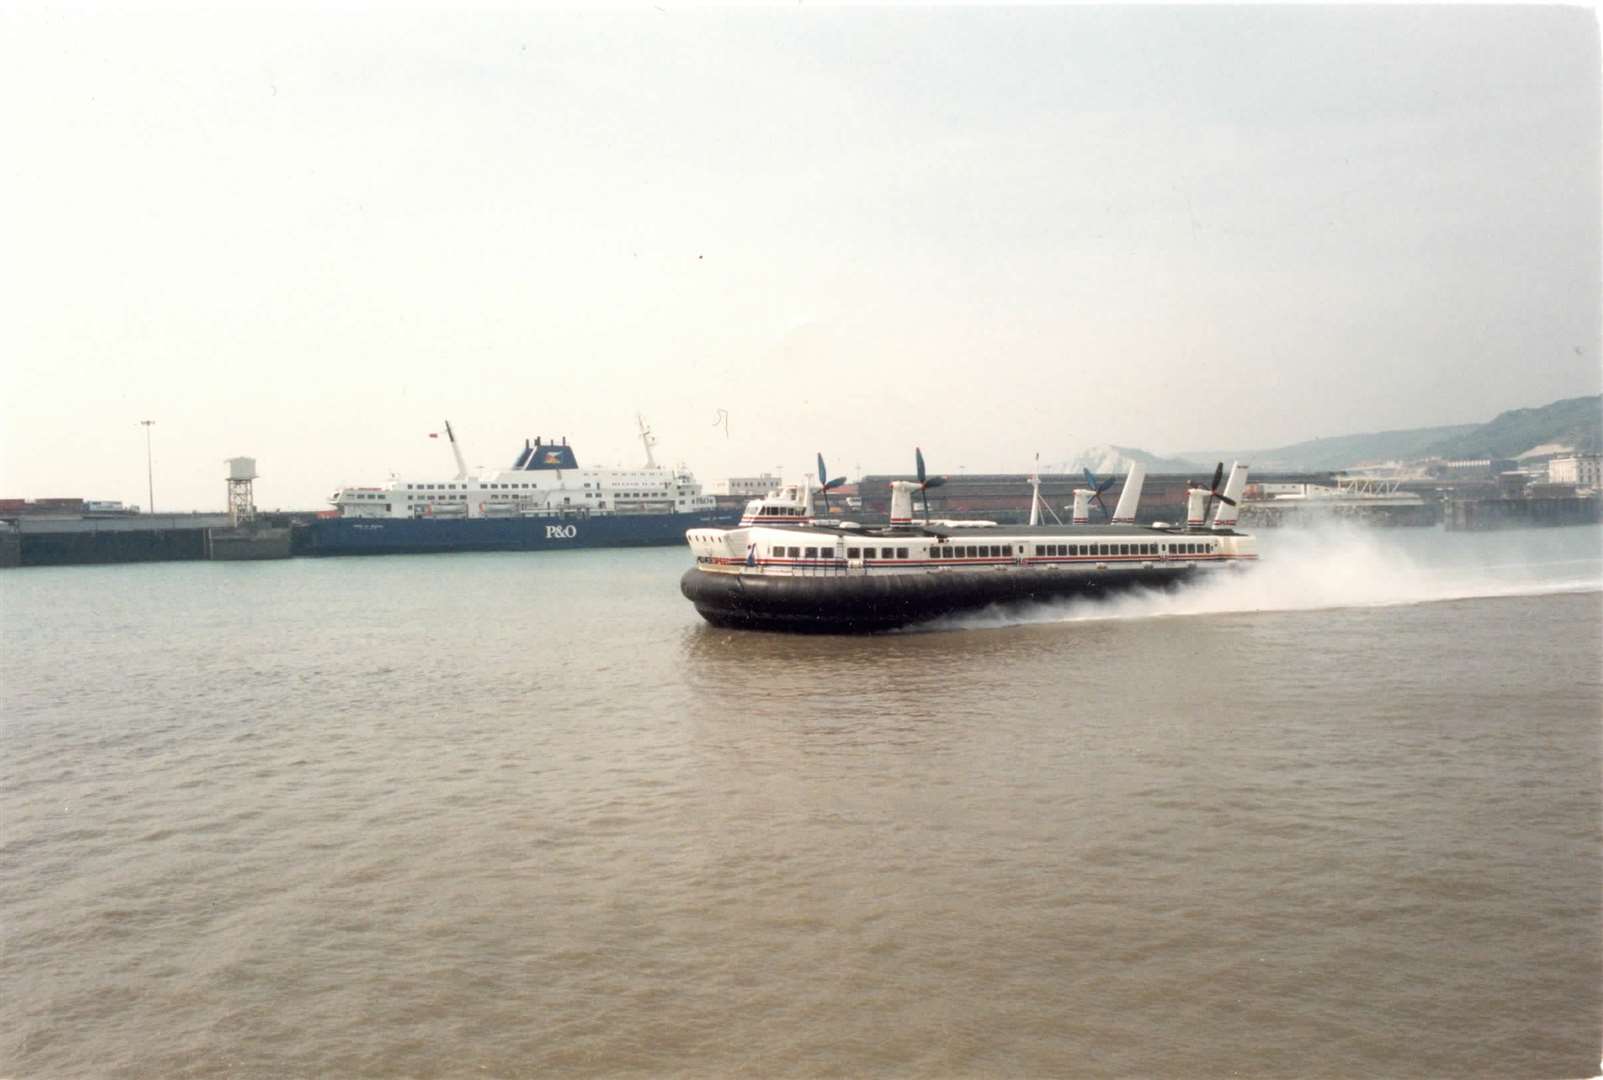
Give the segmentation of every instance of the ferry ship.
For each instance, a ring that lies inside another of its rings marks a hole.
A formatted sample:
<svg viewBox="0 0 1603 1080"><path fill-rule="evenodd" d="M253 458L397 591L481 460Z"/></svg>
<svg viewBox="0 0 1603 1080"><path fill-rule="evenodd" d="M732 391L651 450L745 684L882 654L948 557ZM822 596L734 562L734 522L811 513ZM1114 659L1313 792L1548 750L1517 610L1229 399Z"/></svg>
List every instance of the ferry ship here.
<svg viewBox="0 0 1603 1080"><path fill-rule="evenodd" d="M448 479L416 480L396 477L381 485L340 487L330 498L335 514L295 526L293 552L304 555L386 554L670 545L682 542L686 527L732 526L739 516L733 511L722 511L685 467L661 467L654 458L655 439L642 418L637 418L646 461L640 468L584 468L567 440L528 439L509 467L470 474L449 421L444 432L456 462L456 473Z"/></svg>
<svg viewBox="0 0 1603 1080"><path fill-rule="evenodd" d="M1247 466L1235 463L1221 492L1222 463L1216 468L1211 486L1189 491L1185 524L1133 524L1143 474L1133 471L1107 524L1090 523L1090 507L1102 488L1076 488L1070 524L1042 525L1038 475L1028 526L999 526L993 522L934 519L914 516L914 496L942 482L926 476L918 453L918 481L893 480L890 525L878 528L814 518L811 484L789 485L748 505L736 529L694 528L686 533L696 564L681 577L681 591L704 619L715 626L800 632L855 633L891 630L945 615L1004 604L1096 595L1137 587L1163 589L1248 565L1258 559L1254 537L1236 531L1237 505L1246 483Z"/></svg>

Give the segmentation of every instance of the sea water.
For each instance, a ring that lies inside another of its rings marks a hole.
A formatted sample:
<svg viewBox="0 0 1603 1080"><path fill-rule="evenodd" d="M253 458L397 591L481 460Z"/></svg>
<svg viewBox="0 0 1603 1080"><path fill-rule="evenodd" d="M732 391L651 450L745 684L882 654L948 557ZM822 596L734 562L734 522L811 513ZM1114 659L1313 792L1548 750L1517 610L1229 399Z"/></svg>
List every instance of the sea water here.
<svg viewBox="0 0 1603 1080"><path fill-rule="evenodd" d="M1603 871L1599 862L1603 539L1582 528L1469 535L1429 530L1266 532L1260 567L1182 592L979 613L911 631L868 637L795 637L709 628L678 593L684 549L23 569L0 573L0 1076L623 1075L1578 1076L1596 1073L1603 1030Z"/></svg>

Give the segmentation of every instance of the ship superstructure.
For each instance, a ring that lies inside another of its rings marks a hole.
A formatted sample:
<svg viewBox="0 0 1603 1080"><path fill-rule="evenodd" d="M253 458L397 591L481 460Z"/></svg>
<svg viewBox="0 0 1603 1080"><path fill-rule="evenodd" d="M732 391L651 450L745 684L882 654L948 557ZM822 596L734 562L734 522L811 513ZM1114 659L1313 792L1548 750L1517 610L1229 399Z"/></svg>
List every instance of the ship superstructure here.
<svg viewBox="0 0 1603 1080"><path fill-rule="evenodd" d="M553 441L537 438L527 441L509 467L470 474L449 421L444 431L456 462L456 473L449 478L417 479L395 477L383 484L347 486L335 491L329 500L343 518L454 519L706 513L717 507L714 496L703 494L700 484L685 466L670 468L657 464L654 454L655 440L643 419L637 418L646 461L638 468L582 467L566 438Z"/></svg>

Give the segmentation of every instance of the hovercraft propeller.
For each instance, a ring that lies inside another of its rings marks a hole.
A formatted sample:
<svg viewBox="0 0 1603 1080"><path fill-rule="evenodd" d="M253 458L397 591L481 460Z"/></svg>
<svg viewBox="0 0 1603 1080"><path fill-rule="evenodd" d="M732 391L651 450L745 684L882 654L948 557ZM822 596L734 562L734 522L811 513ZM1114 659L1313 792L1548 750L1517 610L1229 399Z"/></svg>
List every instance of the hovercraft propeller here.
<svg viewBox="0 0 1603 1080"><path fill-rule="evenodd" d="M1221 460L1216 466L1209 490L1209 498L1204 510L1203 519L1207 521L1213 509L1214 499L1233 507L1237 506L1237 501L1221 493L1220 488L1221 480L1224 474L1223 464Z"/></svg>
<svg viewBox="0 0 1603 1080"><path fill-rule="evenodd" d="M832 479L828 478L824 460L820 452L817 456L819 482L824 503L826 516L829 514L828 492L832 489L840 486L845 483L846 477L839 477Z"/></svg>
<svg viewBox="0 0 1603 1080"><path fill-rule="evenodd" d="M1111 477L1099 483L1092 472L1087 468L1083 469L1088 486L1092 491L1092 499L1096 504L1103 514L1105 523L1111 520L1111 515L1102 498L1102 493L1106 491L1117 481L1117 477Z"/></svg>
<svg viewBox="0 0 1603 1080"><path fill-rule="evenodd" d="M929 488L938 487L944 484L945 479L941 477L927 477L925 464L920 448L915 446L916 472L922 495L923 493L925 521L928 522L930 516L927 492Z"/></svg>

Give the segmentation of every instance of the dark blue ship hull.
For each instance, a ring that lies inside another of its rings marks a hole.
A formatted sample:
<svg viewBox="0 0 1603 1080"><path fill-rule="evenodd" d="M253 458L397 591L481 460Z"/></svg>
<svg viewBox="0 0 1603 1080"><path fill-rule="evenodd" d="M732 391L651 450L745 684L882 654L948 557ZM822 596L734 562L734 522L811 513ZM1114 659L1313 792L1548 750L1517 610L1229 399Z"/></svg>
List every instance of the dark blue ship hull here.
<svg viewBox="0 0 1603 1080"><path fill-rule="evenodd" d="M524 551L643 546L667 546L685 543L685 531L694 528L732 528L739 522L739 510L693 513L457 519L433 518L323 518L294 526L291 552L304 556L326 556L433 553L471 551Z"/></svg>

